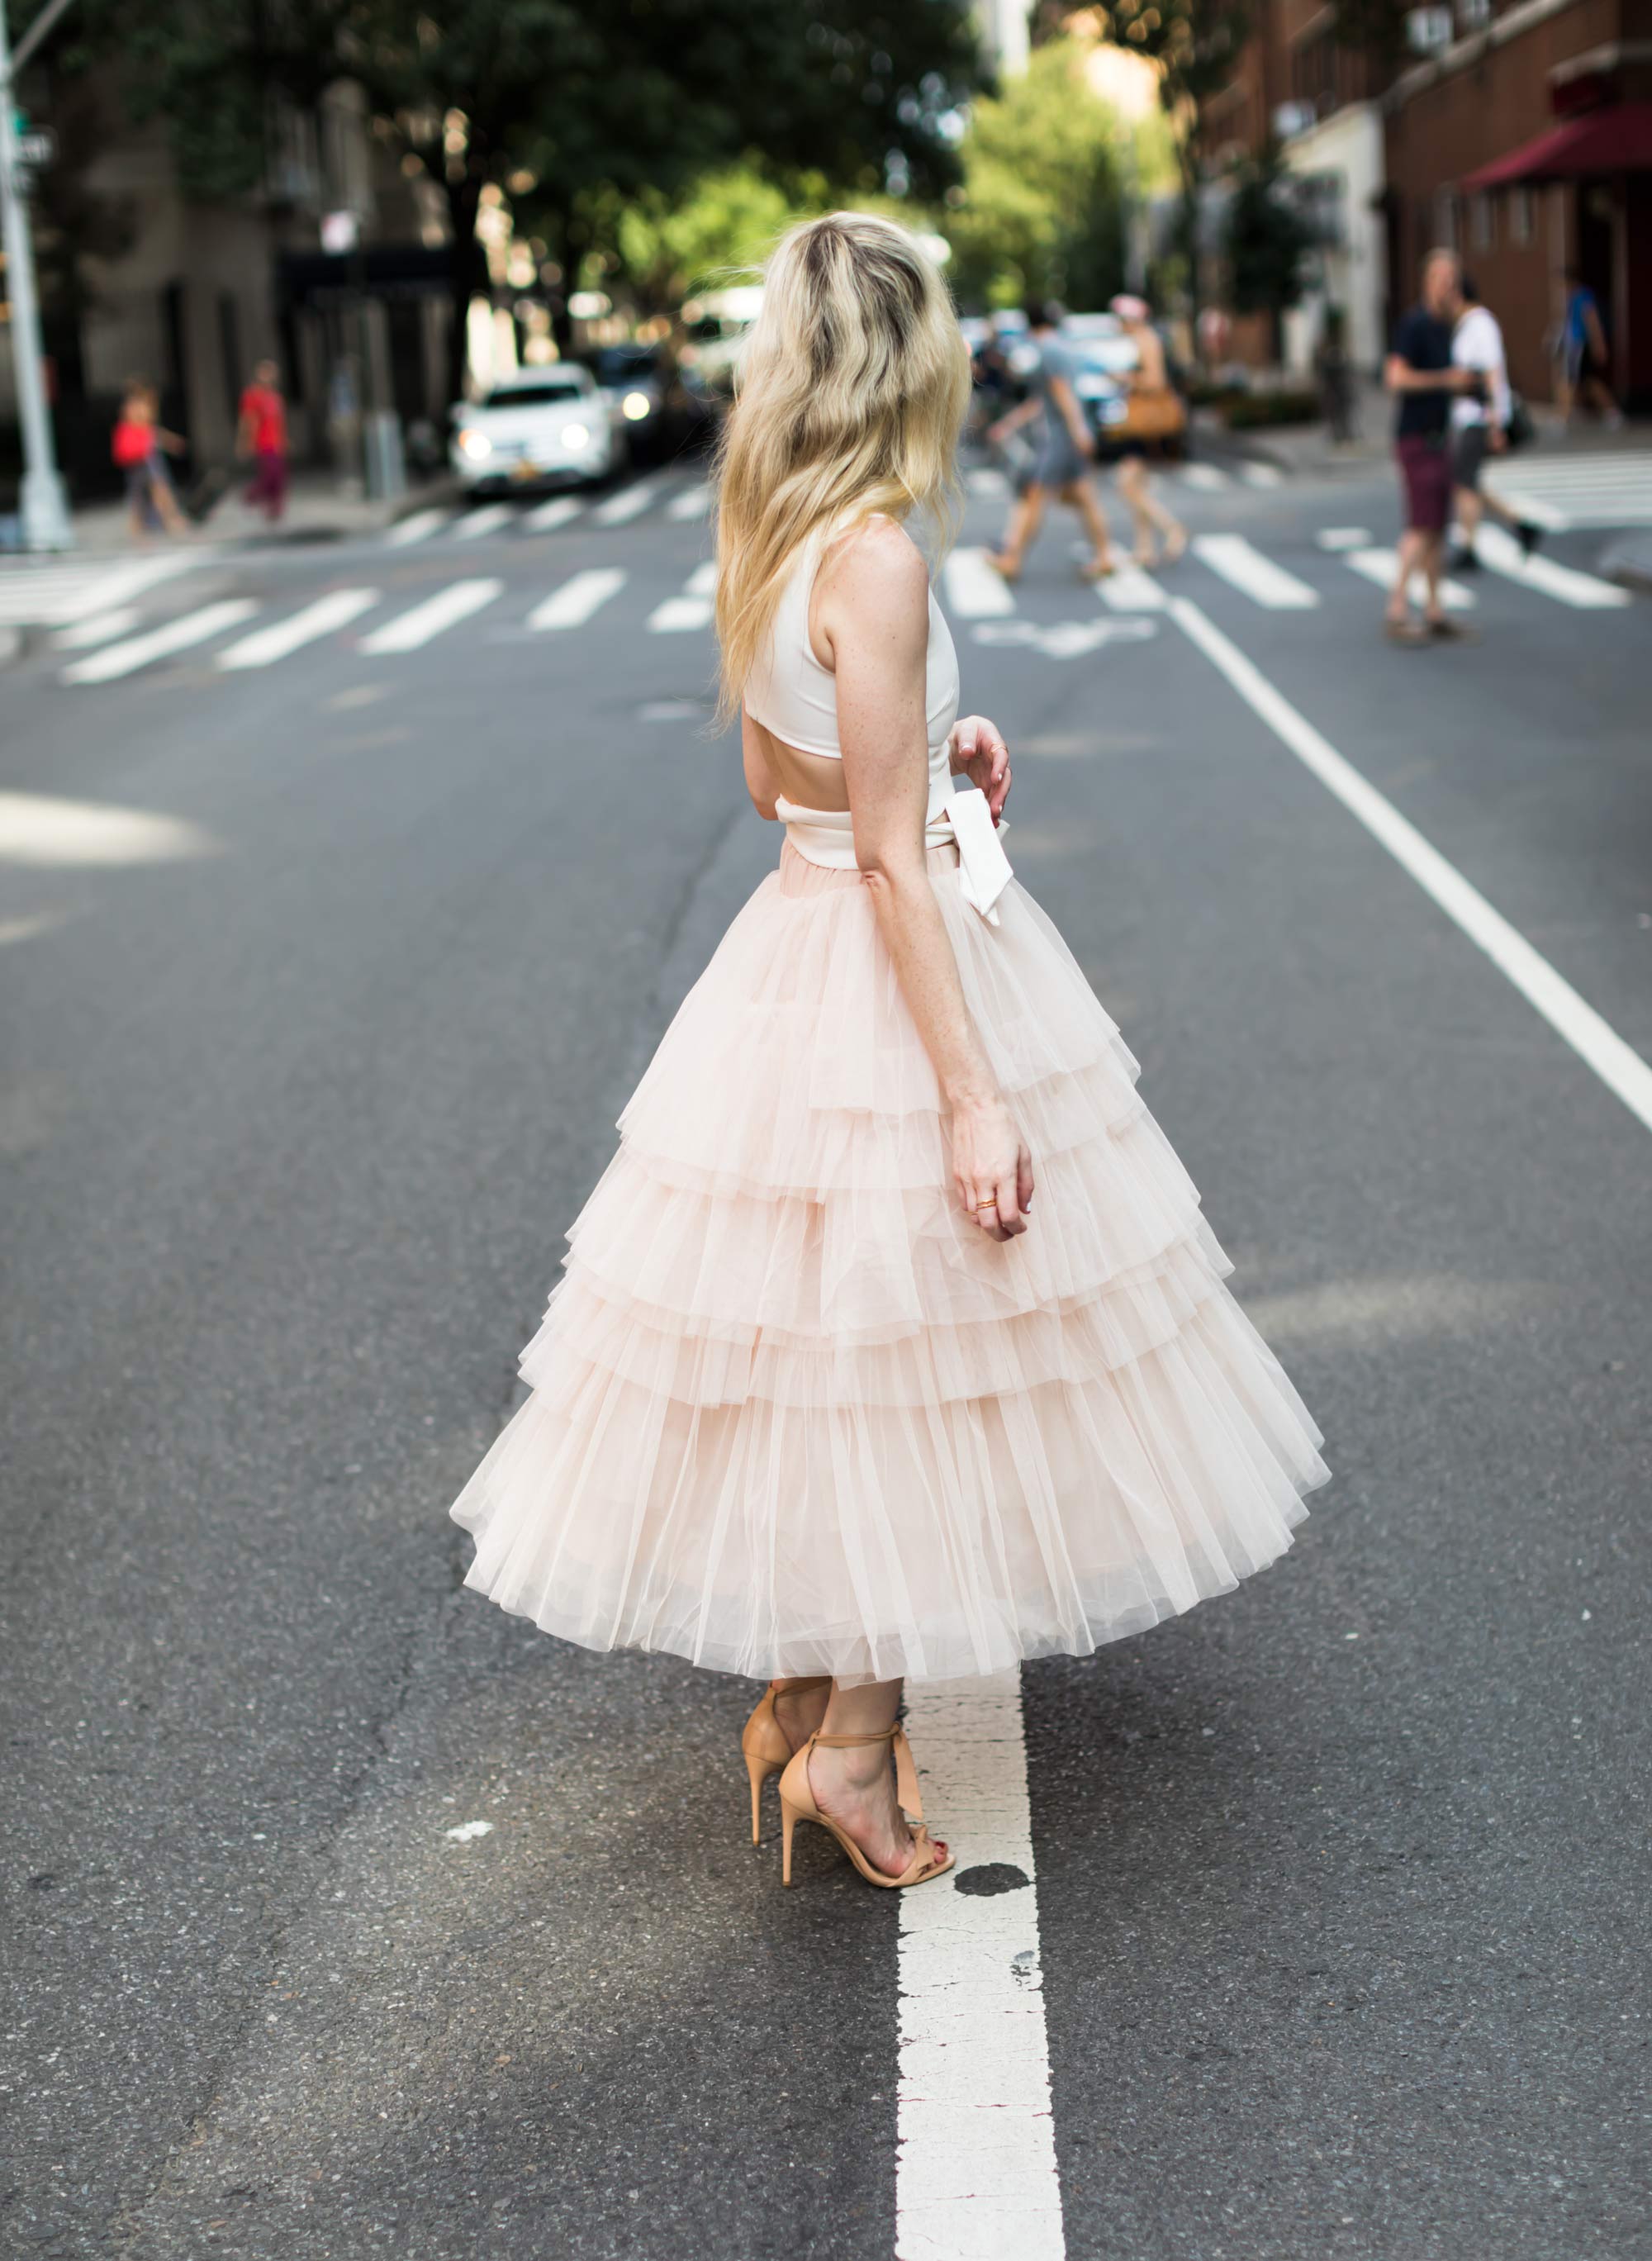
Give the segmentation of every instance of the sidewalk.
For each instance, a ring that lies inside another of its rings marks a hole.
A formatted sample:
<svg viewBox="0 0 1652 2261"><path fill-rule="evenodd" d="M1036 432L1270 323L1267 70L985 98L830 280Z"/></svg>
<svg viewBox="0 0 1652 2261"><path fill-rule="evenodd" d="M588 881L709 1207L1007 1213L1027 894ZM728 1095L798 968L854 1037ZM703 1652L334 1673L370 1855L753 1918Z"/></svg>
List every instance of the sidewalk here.
<svg viewBox="0 0 1652 2261"><path fill-rule="evenodd" d="M241 504L239 486L231 487L207 519L175 543L157 535L146 546L133 542L125 503L116 500L85 505L73 512L74 549L66 556L89 557L147 556L232 540L244 546L339 540L377 533L415 510L457 500L457 484L444 474L412 486L391 503L344 492L329 474L302 470L293 476L283 518L274 526ZM46 563L44 553L24 553L6 544L4 521L0 521L0 558L31 556Z"/></svg>

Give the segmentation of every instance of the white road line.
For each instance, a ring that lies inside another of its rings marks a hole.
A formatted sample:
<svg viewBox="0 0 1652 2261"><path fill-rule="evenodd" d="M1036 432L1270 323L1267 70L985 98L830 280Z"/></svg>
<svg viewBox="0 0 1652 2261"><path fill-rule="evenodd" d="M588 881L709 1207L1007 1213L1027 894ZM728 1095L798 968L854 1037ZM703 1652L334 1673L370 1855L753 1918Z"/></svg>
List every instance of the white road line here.
<svg viewBox="0 0 1652 2261"><path fill-rule="evenodd" d="M445 508L432 507L411 513L391 528L385 536L386 546L394 547L408 546L428 538L450 521L455 513Z"/></svg>
<svg viewBox="0 0 1652 2261"><path fill-rule="evenodd" d="M685 488L674 496L668 506L666 514L670 520L679 522L693 521L705 517L710 510L712 499L711 488L707 483L700 482Z"/></svg>
<svg viewBox="0 0 1652 2261"><path fill-rule="evenodd" d="M1009 615L1015 611L1015 600L1008 584L987 562L987 552L980 547L955 549L947 557L942 574L948 607L960 618L966 620Z"/></svg>
<svg viewBox="0 0 1652 2261"><path fill-rule="evenodd" d="M1618 609L1630 605L1634 600L1628 589L1539 556L1525 556L1517 540L1501 528L1483 524L1476 539L1476 552L1486 567L1570 607L1582 609Z"/></svg>
<svg viewBox="0 0 1652 2261"><path fill-rule="evenodd" d="M684 632L708 626L714 614L716 578L715 562L707 561L694 570L683 592L662 602L649 617L646 626L650 633Z"/></svg>
<svg viewBox="0 0 1652 2261"><path fill-rule="evenodd" d="M419 648L459 621L480 610L499 595L505 584L495 578L456 581L380 627L362 640L359 649L363 654L373 657L405 653Z"/></svg>
<svg viewBox="0 0 1652 2261"><path fill-rule="evenodd" d="M453 528L455 539L462 540L474 539L499 530L512 521L515 514L511 506L504 502L497 502L469 512L458 518Z"/></svg>
<svg viewBox="0 0 1652 2261"><path fill-rule="evenodd" d="M121 678L154 661L196 646L250 618L259 607L250 599L226 599L186 614L146 634L112 643L64 668L62 680L68 684L97 683Z"/></svg>
<svg viewBox="0 0 1652 2261"><path fill-rule="evenodd" d="M1027 1882L990 1894L959 1891L960 1871L899 1895L899 2071L895 2254L898 2261L1063 2261L1066 2250L1054 2139L1019 1671L917 1689L909 1698L908 1726L923 1773L925 1809L938 1834L967 1848L962 1874L993 1864L1018 1870Z"/></svg>
<svg viewBox="0 0 1652 2261"><path fill-rule="evenodd" d="M1318 547L1326 551L1335 553L1361 549L1370 545L1373 538L1368 529L1361 527L1344 527L1322 529L1315 537Z"/></svg>
<svg viewBox="0 0 1652 2261"><path fill-rule="evenodd" d="M1195 462L1183 463L1178 467L1178 476L1184 484L1196 489L1210 492L1225 489L1231 483L1228 474L1215 466Z"/></svg>
<svg viewBox="0 0 1652 2261"><path fill-rule="evenodd" d="M1227 534L1195 536L1192 546L1195 554L1215 572L1259 605L1270 609L1309 609L1318 607L1321 599L1314 589L1265 556L1240 535Z"/></svg>
<svg viewBox="0 0 1652 2261"><path fill-rule="evenodd" d="M1121 563L1112 574L1095 583L1098 597L1110 609L1124 613L1138 613L1164 610L1167 601L1165 592L1149 574L1133 563Z"/></svg>
<svg viewBox="0 0 1652 2261"><path fill-rule="evenodd" d="M305 644L343 628L380 600L378 591L371 589L348 589L329 592L286 619L254 632L217 654L216 665L221 670L241 670L263 667L286 657Z"/></svg>
<svg viewBox="0 0 1652 2261"><path fill-rule="evenodd" d="M568 630L583 625L624 585L627 577L622 569L605 568L578 571L548 597L529 614L526 626L533 631Z"/></svg>
<svg viewBox="0 0 1652 2261"><path fill-rule="evenodd" d="M1009 492L1009 483L1003 472L995 467L984 466L971 469L966 476L968 490L977 496L995 499L1003 499Z"/></svg>
<svg viewBox="0 0 1652 2261"><path fill-rule="evenodd" d="M93 614L60 630L54 641L56 649L62 650L84 650L126 634L139 624L142 615L137 607L126 607Z"/></svg>
<svg viewBox="0 0 1652 2261"><path fill-rule="evenodd" d="M1286 747L1330 790L1644 1125L1652 1130L1652 1068L1383 795L1362 777L1195 604L1176 598L1169 607L1178 624Z"/></svg>
<svg viewBox="0 0 1652 2261"><path fill-rule="evenodd" d="M592 515L593 523L607 528L626 524L648 510L657 499L660 489L657 478L636 482L616 492L595 509Z"/></svg>
<svg viewBox="0 0 1652 2261"><path fill-rule="evenodd" d="M571 522L582 513L585 506L571 496L560 496L542 504L528 512L523 520L525 528L535 532L549 532Z"/></svg>
<svg viewBox="0 0 1652 2261"><path fill-rule="evenodd" d="M1244 464L1239 476L1246 484L1257 489L1269 489L1276 487L1282 483L1283 475L1277 467L1261 462L1253 462Z"/></svg>
<svg viewBox="0 0 1652 2261"><path fill-rule="evenodd" d="M1372 547L1347 552L1341 560L1347 566L1383 590L1391 589L1397 566L1397 552L1391 548ZM1440 583L1441 599L1446 609L1461 611L1473 609L1477 602L1472 591L1462 582L1447 577ZM1414 600L1420 599L1422 585L1420 576L1413 575L1410 592Z"/></svg>
<svg viewBox="0 0 1652 2261"><path fill-rule="evenodd" d="M135 595L202 566L218 555L216 544L156 557L116 563L73 562L40 565L0 563L0 620L65 626L126 604Z"/></svg>

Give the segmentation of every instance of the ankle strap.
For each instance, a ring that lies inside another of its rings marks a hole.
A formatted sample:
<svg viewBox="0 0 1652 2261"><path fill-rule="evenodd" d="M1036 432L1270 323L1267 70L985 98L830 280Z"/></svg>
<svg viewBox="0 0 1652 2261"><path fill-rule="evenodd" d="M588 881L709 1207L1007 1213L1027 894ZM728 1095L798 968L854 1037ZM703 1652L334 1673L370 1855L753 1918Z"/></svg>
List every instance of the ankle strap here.
<svg viewBox="0 0 1652 2261"><path fill-rule="evenodd" d="M888 1743L893 1744L897 1781L897 1795L902 1809L915 1820L921 1821L923 1816L922 1798L909 1745L901 1727L897 1724L887 1730L860 1734L840 1734L815 1733L811 1743L827 1748L844 1748Z"/></svg>

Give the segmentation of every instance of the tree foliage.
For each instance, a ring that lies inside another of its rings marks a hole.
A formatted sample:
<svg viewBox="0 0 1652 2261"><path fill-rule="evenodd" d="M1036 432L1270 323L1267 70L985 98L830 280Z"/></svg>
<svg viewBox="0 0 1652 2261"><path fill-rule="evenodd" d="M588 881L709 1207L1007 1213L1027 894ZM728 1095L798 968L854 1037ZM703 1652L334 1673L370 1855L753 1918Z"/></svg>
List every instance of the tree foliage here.
<svg viewBox="0 0 1652 2261"><path fill-rule="evenodd" d="M974 106L963 147L964 181L939 222L953 250L953 285L965 303L1005 304L1031 295L1059 297L1076 307L1097 307L1121 287L1124 278L1124 216L1117 158L1124 130L1112 108L1086 80L1082 42L1063 38L1034 49L1026 75Z"/></svg>
<svg viewBox="0 0 1652 2261"><path fill-rule="evenodd" d="M1276 147L1269 143L1258 158L1240 168L1226 216L1224 246L1229 273L1229 296L1235 312L1265 314L1276 319L1299 301L1304 287L1304 266L1314 239L1310 224L1288 197L1285 176Z"/></svg>

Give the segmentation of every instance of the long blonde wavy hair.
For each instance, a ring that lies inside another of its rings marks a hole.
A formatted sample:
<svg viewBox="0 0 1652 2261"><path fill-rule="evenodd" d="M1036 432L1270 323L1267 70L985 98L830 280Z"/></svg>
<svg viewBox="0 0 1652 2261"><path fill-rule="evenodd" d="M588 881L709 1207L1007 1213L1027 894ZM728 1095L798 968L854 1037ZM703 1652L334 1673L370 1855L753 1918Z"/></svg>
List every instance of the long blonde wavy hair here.
<svg viewBox="0 0 1652 2261"><path fill-rule="evenodd" d="M764 648L788 571L801 543L841 516L849 527L878 512L901 521L916 512L930 515L943 547L956 528L959 501L954 455L970 392L969 357L947 289L935 263L909 231L881 217L842 212L796 226L781 239L765 268L764 303L743 360L736 401L725 425L718 467L716 625L721 650L719 724L726 724L738 709L745 680Z"/></svg>

